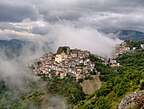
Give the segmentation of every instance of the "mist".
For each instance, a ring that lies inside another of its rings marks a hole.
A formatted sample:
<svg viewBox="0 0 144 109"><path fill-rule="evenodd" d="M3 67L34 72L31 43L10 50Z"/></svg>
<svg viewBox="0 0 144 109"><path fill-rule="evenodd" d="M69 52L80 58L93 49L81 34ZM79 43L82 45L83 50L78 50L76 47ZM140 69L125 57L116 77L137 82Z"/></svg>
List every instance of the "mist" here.
<svg viewBox="0 0 144 109"><path fill-rule="evenodd" d="M23 75L30 75L29 77L34 74L25 66L27 65L34 62L35 59L37 59L47 52L51 52L55 53L59 46L69 46L72 48L76 48L89 51L93 54L106 58L110 58L112 56L112 52L115 48L116 45L122 42L122 41L118 39L116 35L111 33L109 34L104 33L96 28L87 26L78 26L75 24L69 23L65 21L66 22L60 22L52 24L48 23L44 26L46 27L45 32L47 29L48 33L46 34L41 36L40 34L32 37L28 36L30 35L25 36L15 33L14 37L13 38L13 33L9 32L9 34L6 38L2 36L1 36L3 40L12 39L17 39L27 41L33 44L27 44L21 48L19 52L19 56L15 56L11 59L6 56L5 49L10 49L8 48L4 48L0 50L0 62L1 60L0 67L0 75L6 82L6 78L10 78L8 83L13 84L20 86L24 86L21 84L24 83L23 77L26 77ZM11 55L15 54L10 50L9 54ZM43 25L42 28L44 28ZM33 48L34 50L31 49Z"/></svg>
<svg viewBox="0 0 144 109"><path fill-rule="evenodd" d="M142 0L130 2L130 0L121 2L117 0L96 0L94 1L90 0L84 1L86 0L72 0L74 1L66 0L67 1L61 0L47 0L35 1L31 0L27 1L23 0L12 0L14 1L6 0L4 1L0 0L0 4L1 8L0 13L0 40L6 40L17 39L30 42L32 45L26 44L28 45L23 46L19 52L19 56L15 56L13 51L10 50L9 54L14 56L10 59L6 54L6 50L9 48L4 48L0 49L0 80L3 80L9 88L15 87L19 90L25 93L29 92L28 84L35 82L42 85L40 78L36 75L26 66L32 63L37 59L47 52L51 52L55 53L59 46L70 46L71 48L75 48L89 51L93 54L106 58L110 58L112 56L112 52L115 48L116 45L121 43L122 41L118 38L116 34L110 33L111 31L115 31L123 29L131 29L143 31L144 20L143 22L142 18L144 17L143 6L143 0L141 4L138 2ZM61 104L62 109L68 106L64 107L66 103L63 98L55 97L48 97L48 101L50 102L51 109L53 105L57 106L53 109L58 109ZM19 93L12 96L18 98L20 97ZM109 34L102 31L100 30L104 30L109 32ZM31 109L36 108L34 105Z"/></svg>
<svg viewBox="0 0 144 109"><path fill-rule="evenodd" d="M10 95L7 91L9 99L5 98L5 97L1 99L1 105L7 104L5 107L10 108L12 104L13 103L18 100L21 101L22 99L21 97L28 94L32 92L32 93L36 92L38 93L42 93L46 94L47 98L43 98L43 100L45 103L45 105L41 104L41 109L51 108L52 109L58 109L58 107L61 107L63 109L68 109L67 104L64 98L55 96L54 97L48 96L47 96L46 91L46 83L33 72L32 71L28 66L28 65L32 64L35 60L36 59L40 58L43 54L50 51L50 49L44 50L47 49L42 46L47 46L40 43L40 42L38 43L35 41L36 42L31 45L27 45L23 46L19 52L19 54L18 56L13 52L10 50L8 50L8 53L13 56L11 57L7 56L6 52L5 50L10 48L1 48L0 51L0 80L4 81L6 86L11 92L11 94ZM24 105L26 107L32 109L39 109L39 107L32 102L31 101L27 101ZM36 47L34 51L30 48L34 46L32 45L35 44L37 45L33 47ZM36 89L32 89L33 86Z"/></svg>
<svg viewBox="0 0 144 109"><path fill-rule="evenodd" d="M56 37L54 43L54 47L57 48L60 46L70 46L72 48L76 48L84 50L87 50L96 55L103 57L111 57L111 54L113 50L114 50L116 45L122 42L123 41L119 40L115 34L106 34L102 32L97 30L97 29L89 27L76 27L73 25L56 25L53 31L52 35L54 35Z"/></svg>

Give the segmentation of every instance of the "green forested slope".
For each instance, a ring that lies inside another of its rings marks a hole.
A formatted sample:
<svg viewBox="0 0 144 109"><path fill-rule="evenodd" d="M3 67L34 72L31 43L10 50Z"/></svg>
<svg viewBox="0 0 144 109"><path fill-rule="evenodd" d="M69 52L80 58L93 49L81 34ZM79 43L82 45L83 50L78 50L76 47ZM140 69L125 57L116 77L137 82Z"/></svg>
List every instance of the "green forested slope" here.
<svg viewBox="0 0 144 109"><path fill-rule="evenodd" d="M105 82L101 88L96 92L88 98L83 101L82 101L77 105L77 109L117 109L118 106L123 97L128 94L132 93L136 91L139 91L144 89L144 50L140 49L142 50L138 50L130 52L129 52L117 58L117 60L120 64L121 65L120 67L116 67L110 68L110 67L98 64L97 60L96 59L94 60L98 68L102 75L101 76L101 80L103 80Z"/></svg>

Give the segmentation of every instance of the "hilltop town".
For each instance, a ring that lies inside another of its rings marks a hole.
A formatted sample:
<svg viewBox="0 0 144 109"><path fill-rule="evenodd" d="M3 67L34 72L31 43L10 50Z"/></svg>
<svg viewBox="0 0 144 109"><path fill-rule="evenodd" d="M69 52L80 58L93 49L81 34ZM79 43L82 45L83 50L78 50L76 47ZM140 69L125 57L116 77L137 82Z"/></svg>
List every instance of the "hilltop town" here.
<svg viewBox="0 0 144 109"><path fill-rule="evenodd" d="M90 56L90 52L86 50L76 49L70 49L70 47L66 46L62 46L64 47L59 47L56 53L57 54L47 53L45 54L40 58L35 61L34 64L30 65L30 66L34 72L40 76L43 76L51 78L54 77L58 77L62 79L68 75L70 75L76 78L77 79L84 78L90 74L94 69L94 64L90 61L89 56Z"/></svg>
<svg viewBox="0 0 144 109"><path fill-rule="evenodd" d="M89 57L91 54L90 52L86 50L76 49L71 49L70 47L66 46L61 46L61 48L60 46L55 54L54 54L50 52L49 53L45 53L43 56L36 60L35 60L33 64L29 65L30 67L35 73L36 74L42 77L48 77L50 78L57 77L62 79L69 75L78 79L87 77L91 72L96 71L94 63L90 61ZM104 58L100 57L97 58L101 59L104 63L104 64L108 65L112 67L120 66L120 65L116 60L117 57L130 51L136 50L136 47L133 46L131 49L128 44L125 42L122 43L117 45L114 51L113 50L112 58L105 60ZM143 46L141 43L141 47L143 50Z"/></svg>

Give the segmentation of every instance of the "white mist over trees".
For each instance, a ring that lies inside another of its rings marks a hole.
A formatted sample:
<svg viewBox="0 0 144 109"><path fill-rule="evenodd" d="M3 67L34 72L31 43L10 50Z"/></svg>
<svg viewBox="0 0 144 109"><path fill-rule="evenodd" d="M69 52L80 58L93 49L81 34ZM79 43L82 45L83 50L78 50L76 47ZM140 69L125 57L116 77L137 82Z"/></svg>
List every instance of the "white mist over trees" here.
<svg viewBox="0 0 144 109"><path fill-rule="evenodd" d="M0 51L0 79L4 80L8 86L15 86L22 90L27 89L25 82L25 78L28 77L32 82L38 81L37 76L32 73L26 66L30 62L39 57L44 53L48 51L56 52L56 49L60 46L64 46L64 45L79 49L88 50L92 53L104 57L111 57L111 54L117 44L121 43L122 41L118 39L116 35L111 33L107 34L101 31L107 31L109 32L124 29L132 29L144 31L143 29L144 21L142 20L144 17L143 5L144 1L140 0L93 0L32 0L27 1L25 0L0 0L0 39L3 40L17 39L31 42L36 45L36 50L31 52L30 48L32 48L28 45L21 49L20 56L9 59L5 54L5 48ZM43 49L46 45L48 49ZM9 53L13 55L13 52Z"/></svg>

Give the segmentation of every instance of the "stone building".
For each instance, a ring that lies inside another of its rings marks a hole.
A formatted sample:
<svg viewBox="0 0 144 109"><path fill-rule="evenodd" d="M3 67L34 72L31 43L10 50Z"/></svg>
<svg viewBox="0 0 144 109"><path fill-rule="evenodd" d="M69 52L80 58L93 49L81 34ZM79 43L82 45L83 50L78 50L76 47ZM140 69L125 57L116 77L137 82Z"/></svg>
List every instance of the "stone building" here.
<svg viewBox="0 0 144 109"><path fill-rule="evenodd" d="M30 65L30 66L36 74L43 75L48 77L51 78L55 76L61 78L61 79L67 76L67 75L71 75L77 79L81 78L85 78L86 76L90 74L91 70L92 72L94 68L94 63L91 62L89 58L90 52L85 50L86 51L83 51L79 49L70 49L69 47L65 46L63 47L59 47L56 54L51 54L47 53L45 54L39 59L34 62L34 64Z"/></svg>

